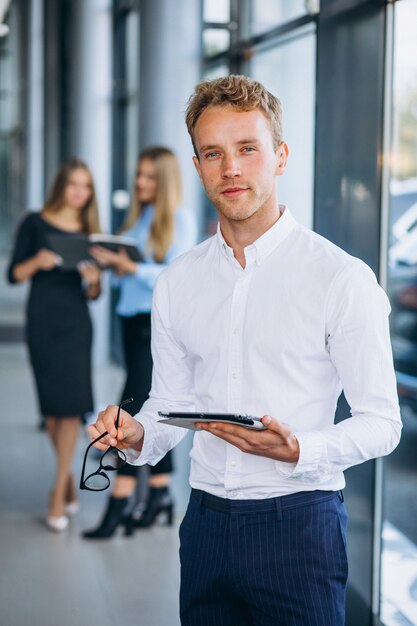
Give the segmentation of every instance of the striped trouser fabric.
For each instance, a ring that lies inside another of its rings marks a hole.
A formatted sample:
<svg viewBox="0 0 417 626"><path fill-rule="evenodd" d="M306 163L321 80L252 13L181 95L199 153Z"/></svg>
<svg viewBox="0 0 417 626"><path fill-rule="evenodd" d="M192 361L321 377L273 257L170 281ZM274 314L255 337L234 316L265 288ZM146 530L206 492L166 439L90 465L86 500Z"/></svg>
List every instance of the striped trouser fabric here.
<svg viewBox="0 0 417 626"><path fill-rule="evenodd" d="M347 516L341 492L317 491L300 493L264 500L225 500L198 490L192 490L187 512L180 528L181 589L180 594L181 626L343 626L345 613L345 594L347 575L346 536Z"/></svg>

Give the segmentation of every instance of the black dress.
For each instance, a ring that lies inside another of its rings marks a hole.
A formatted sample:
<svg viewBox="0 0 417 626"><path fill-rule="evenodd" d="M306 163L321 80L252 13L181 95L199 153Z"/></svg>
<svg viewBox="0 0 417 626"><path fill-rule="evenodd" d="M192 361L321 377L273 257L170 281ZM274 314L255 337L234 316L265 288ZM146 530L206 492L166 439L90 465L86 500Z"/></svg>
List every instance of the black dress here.
<svg viewBox="0 0 417 626"><path fill-rule="evenodd" d="M93 402L91 378L91 360L92 326L85 295L80 274L75 270L65 270L55 268L49 271L39 271L33 276L27 306L26 329L26 338L37 389L41 413L45 416L62 417L84 416L93 411ZM9 282L16 282L13 276L13 268L18 264L32 257L42 248L52 249L47 238L49 233L71 234L52 225L36 213L30 213L22 222L18 231L15 245L8 273Z"/></svg>

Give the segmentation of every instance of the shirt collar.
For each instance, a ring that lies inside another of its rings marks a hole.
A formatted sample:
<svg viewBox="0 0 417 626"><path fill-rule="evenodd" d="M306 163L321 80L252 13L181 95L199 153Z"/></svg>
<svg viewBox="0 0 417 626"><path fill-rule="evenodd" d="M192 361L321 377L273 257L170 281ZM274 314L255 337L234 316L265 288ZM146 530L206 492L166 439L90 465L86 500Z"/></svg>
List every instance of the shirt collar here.
<svg viewBox="0 0 417 626"><path fill-rule="evenodd" d="M245 248L245 255L247 263L256 262L258 265L284 241L297 224L295 219L286 205L280 205L281 216L270 229L269 229L254 242ZM232 248L225 241L220 228L220 224L217 225L217 239L221 248L229 259L234 259L234 253Z"/></svg>

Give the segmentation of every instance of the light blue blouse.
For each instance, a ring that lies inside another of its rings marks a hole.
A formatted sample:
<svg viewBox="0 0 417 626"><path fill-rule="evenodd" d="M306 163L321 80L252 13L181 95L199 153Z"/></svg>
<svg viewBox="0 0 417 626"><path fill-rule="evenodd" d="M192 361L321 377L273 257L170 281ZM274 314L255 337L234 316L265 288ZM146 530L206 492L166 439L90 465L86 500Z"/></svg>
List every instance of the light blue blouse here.
<svg viewBox="0 0 417 626"><path fill-rule="evenodd" d="M139 263L135 275L126 275L120 278L113 275L112 284L121 288L116 309L118 315L126 317L133 316L139 313L149 313L151 309L152 295L156 280L161 271L178 256L190 249L197 241L197 230L195 218L191 211L183 208L178 208L175 213L174 238L163 263L156 263L149 247L148 241L154 213L154 206L148 205L144 209L140 217L131 229L123 232L124 236L132 238L136 240L138 250L144 258L144 262Z"/></svg>

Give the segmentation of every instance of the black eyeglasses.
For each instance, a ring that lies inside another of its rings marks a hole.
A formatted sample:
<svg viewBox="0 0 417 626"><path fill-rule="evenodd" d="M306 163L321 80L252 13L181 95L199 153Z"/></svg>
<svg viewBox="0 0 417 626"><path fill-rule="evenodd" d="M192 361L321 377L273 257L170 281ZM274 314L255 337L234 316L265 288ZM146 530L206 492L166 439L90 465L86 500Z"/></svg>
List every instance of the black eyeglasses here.
<svg viewBox="0 0 417 626"><path fill-rule="evenodd" d="M83 463L80 484L80 490L102 491L108 488L110 484L110 480L105 472L108 471L114 471L124 466L127 461L124 452L114 447L110 446L106 452L101 456L98 469L84 479L87 458L90 448L109 433L106 431L93 441L89 445L86 450ZM121 402L119 406L115 425L116 430L118 429L120 413L120 409L125 405L133 401L132 397Z"/></svg>

